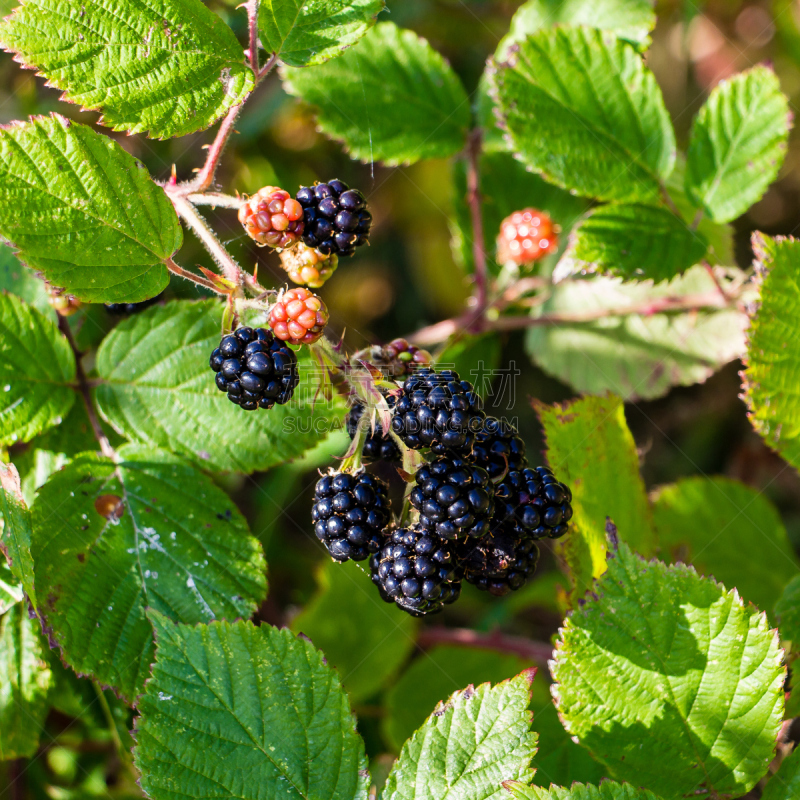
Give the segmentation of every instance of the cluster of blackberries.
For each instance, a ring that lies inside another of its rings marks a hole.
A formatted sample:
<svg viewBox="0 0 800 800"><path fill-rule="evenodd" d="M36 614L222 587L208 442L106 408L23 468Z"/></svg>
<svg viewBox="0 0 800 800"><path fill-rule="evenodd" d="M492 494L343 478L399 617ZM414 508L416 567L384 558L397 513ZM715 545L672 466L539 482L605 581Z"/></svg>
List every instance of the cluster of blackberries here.
<svg viewBox="0 0 800 800"><path fill-rule="evenodd" d="M245 410L270 409L275 404L284 404L289 401L299 381L296 355L284 342L276 339L272 332L264 328L239 327L233 333L223 337L219 347L212 352L210 359L210 367L216 374L216 385L219 390L226 392L229 400Z"/></svg>
<svg viewBox="0 0 800 800"><path fill-rule="evenodd" d="M351 189L342 181L335 179L325 183L319 183L311 187L301 187L295 198L303 208L303 220L304 224L303 241L307 246L315 249L324 255L352 256L356 248L367 243L373 217L366 208L366 201L362 193L356 189Z"/></svg>
<svg viewBox="0 0 800 800"><path fill-rule="evenodd" d="M393 431L410 449L428 449L434 456L417 471L409 498L418 519L407 527L396 529L388 526L389 510L384 483L375 477L343 475L324 476L317 485L313 517L317 534L337 560L370 558L371 577L382 597L414 615L431 614L458 598L463 580L498 596L520 588L535 571L539 555L537 539L563 537L572 514L570 490L546 467L529 468L523 442L514 427L484 414L472 386L450 370L438 373L427 367L419 369L406 379L400 392L389 394ZM398 460L400 455L396 444L378 427L367 439L362 452L365 460ZM348 415L348 429L353 437L365 407L355 404ZM353 497L358 481L369 477L370 490L359 504ZM387 526L378 530L363 520L387 519Z"/></svg>
<svg viewBox="0 0 800 800"><path fill-rule="evenodd" d="M113 303L103 304L108 314L114 316L126 316L140 312L153 305L161 299L163 292L158 295L141 302L135 303Z"/></svg>

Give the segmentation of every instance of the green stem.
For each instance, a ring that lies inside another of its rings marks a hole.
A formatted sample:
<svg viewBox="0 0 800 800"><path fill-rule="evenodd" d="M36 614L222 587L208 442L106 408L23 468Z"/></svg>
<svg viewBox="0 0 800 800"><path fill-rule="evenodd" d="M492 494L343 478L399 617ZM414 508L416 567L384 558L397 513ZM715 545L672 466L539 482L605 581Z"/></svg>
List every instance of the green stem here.
<svg viewBox="0 0 800 800"><path fill-rule="evenodd" d="M103 690L96 681L92 681L105 719L107 723L117 754L121 760L127 760L128 755L123 746L116 724L114 717Z"/></svg>

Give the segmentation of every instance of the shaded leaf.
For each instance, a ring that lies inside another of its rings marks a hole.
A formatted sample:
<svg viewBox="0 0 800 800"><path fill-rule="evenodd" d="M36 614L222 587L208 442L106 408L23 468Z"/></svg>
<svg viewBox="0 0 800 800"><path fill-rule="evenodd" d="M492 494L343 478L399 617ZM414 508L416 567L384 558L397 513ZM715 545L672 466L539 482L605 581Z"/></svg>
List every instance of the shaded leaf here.
<svg viewBox="0 0 800 800"><path fill-rule="evenodd" d="M769 780L761 796L762 800L793 800L800 792L800 749L796 748L784 758L778 770Z"/></svg>
<svg viewBox="0 0 800 800"><path fill-rule="evenodd" d="M485 401L492 396L492 385L500 365L502 347L499 336L493 333L476 336L464 336L448 343L436 355L436 365L438 369L453 369L465 380L470 382ZM490 408L486 409L491 413Z"/></svg>
<svg viewBox="0 0 800 800"><path fill-rule="evenodd" d="M242 48L226 24L198 0L154 0L135 4L122 0L85 0L80 3L62 3L57 0L24 0L15 13L0 24L0 40L6 49L16 54L16 60L48 79L48 85L64 90L63 99L104 113L101 121L113 129L133 133L147 132L156 139L180 136L207 128L230 108L243 101L254 85L253 72L245 65Z"/></svg>
<svg viewBox="0 0 800 800"><path fill-rule="evenodd" d="M653 515L662 556L692 564L700 573L712 576L727 586L736 588L744 599L762 608L771 610L780 596L785 584L798 573L798 562L789 543L784 526L776 509L762 493L737 481L722 477L690 477L660 489L653 504ZM753 548L758 550L759 558L753 558Z"/></svg>
<svg viewBox="0 0 800 800"><path fill-rule="evenodd" d="M424 158L443 158L458 152L464 145L470 118L469 102L463 86L447 62L422 38L389 22L384 22L375 26L356 47L348 50L339 58L313 70L282 68L286 91L318 108L318 123L323 132L342 143L353 157L365 162L379 161L388 165L409 164Z"/></svg>
<svg viewBox="0 0 800 800"><path fill-rule="evenodd" d="M745 349L746 315L734 307L714 307L723 302L716 283L703 267L697 266L671 281L654 286L649 281L626 282L613 278L597 277L587 280L564 281L555 287L549 299L533 312L533 316L563 314L566 319L545 326L531 327L526 333L526 348L532 360L546 371L579 391L599 393L611 390L627 400L660 398L673 386L688 385L704 381L725 364L741 356ZM710 305L700 310L658 310L666 298L683 296L706 297ZM732 269L717 275L723 285L744 279L740 271ZM636 313L619 314L630 308Z"/></svg>
<svg viewBox="0 0 800 800"><path fill-rule="evenodd" d="M792 652L796 654L800 649L800 576L795 576L787 583L774 607L774 612L777 619L782 642L790 643Z"/></svg>
<svg viewBox="0 0 800 800"><path fill-rule="evenodd" d="M15 465L0 463L0 513L2 513L2 535L0 535L0 546L15 578L19 581L35 608L36 596L34 586L34 567L31 555L31 516L22 494L19 475Z"/></svg>
<svg viewBox="0 0 800 800"><path fill-rule="evenodd" d="M36 277L33 270L27 269L18 259L9 246L0 245L0 289L15 295L51 319L55 319L55 312L50 304L44 281Z"/></svg>
<svg viewBox="0 0 800 800"><path fill-rule="evenodd" d="M603 272L629 279L639 278L652 279L657 283L674 277L700 261L706 253L708 243L701 234L693 230L681 219L663 207L634 204L608 204L595 209L574 231L570 246L558 269L573 272L584 270Z"/></svg>
<svg viewBox="0 0 800 800"><path fill-rule="evenodd" d="M536 751L536 734L530 731L531 713L527 710L530 699L530 687L536 670L526 670L518 676L493 687L486 683L454 693L445 703L440 704L424 724L404 746L390 774L382 796L383 800L402 800L406 798L435 798L452 797L461 800L500 800L505 794L501 782L511 780L529 780L532 775L530 761Z"/></svg>
<svg viewBox="0 0 800 800"><path fill-rule="evenodd" d="M344 565L329 561L320 573L318 591L300 613L291 620L292 631L305 634L325 656L328 663L338 671L343 685L353 702L363 701L376 693L399 668L414 648L414 635L418 626L416 620L395 607L384 603L375 595L375 588L361 567L352 562Z"/></svg>
<svg viewBox="0 0 800 800"><path fill-rule="evenodd" d="M582 597L606 568L606 520L609 516L618 528L621 537L639 551L650 554L655 547L655 534L635 443L626 422L623 403L619 397L609 395L604 397L588 396L567 404L549 406L539 403L535 405L543 428L547 446L547 460L557 477L569 486L573 494L574 515L570 531L561 544L561 551L568 565L572 584L572 604Z"/></svg>
<svg viewBox="0 0 800 800"><path fill-rule="evenodd" d="M716 222L728 222L741 215L762 196L777 175L785 155L791 119L787 98L781 93L778 78L769 67L760 65L717 84L694 120L687 154L686 193Z"/></svg>
<svg viewBox="0 0 800 800"><path fill-rule="evenodd" d="M89 673L130 701L140 693L154 654L152 631L144 611L151 607L182 623L198 623L220 618L249 617L266 594L265 567L262 550L228 496L206 477L172 455L126 444L118 452L119 464L95 454L82 454L44 484L32 509L33 527L32 553L41 612L68 664L79 673Z"/></svg>
<svg viewBox="0 0 800 800"><path fill-rule="evenodd" d="M796 469L800 470L800 394L796 391L800 371L800 340L797 335L800 325L800 284L797 277L800 272L800 242L794 239L772 238L756 233L753 237L753 245L757 259L756 268L759 275L759 303L752 306L743 380L744 396L753 426L769 445L775 449Z"/></svg>
<svg viewBox="0 0 800 800"><path fill-rule="evenodd" d="M8 239L28 266L42 272L53 285L62 287L85 302L139 302L157 295L168 284L168 272L163 262L181 246L182 234L178 219L164 191L152 182L144 166L109 138L96 133L90 128L55 115L0 128L0 188L6 201L0 207L0 234ZM79 5L69 6L79 13Z"/></svg>
<svg viewBox="0 0 800 800"><path fill-rule="evenodd" d="M340 400L329 408L321 398L312 410L318 375L306 352L300 351L300 382L289 404L247 413L230 402L225 394L217 390L208 362L211 352L219 346L222 306L212 300L199 302L177 301L149 309L118 325L101 345L97 355L97 370L103 382L94 390L100 413L121 436L177 453L209 469L249 472L266 469L298 456L317 443L326 434L326 419L343 417Z"/></svg>
<svg viewBox="0 0 800 800"><path fill-rule="evenodd" d="M374 23L376 16L384 7L384 0L325 0L321 2L305 0L261 0L258 21L261 45L282 63L294 67L302 67L320 64L338 55L347 48L359 41Z"/></svg>
<svg viewBox="0 0 800 800"><path fill-rule="evenodd" d="M47 646L38 630L38 621L29 619L26 604L18 603L0 618L0 761L33 756L37 751L46 716L49 709L48 696L53 680L46 658Z"/></svg>
<svg viewBox="0 0 800 800"><path fill-rule="evenodd" d="M607 766L612 776L647 788L668 800L691 796L745 795L766 772L774 753L782 718L785 671L776 633L770 630L764 614L742 602L737 593L698 575L691 567L642 560L623 543L610 555L607 572L598 580L593 594L565 620L553 665L557 705L567 730Z"/></svg>
<svg viewBox="0 0 800 800"><path fill-rule="evenodd" d="M0 293L0 425L0 444L5 445L28 441L41 432L61 422L74 403L76 394L70 385L75 379L75 360L69 345L52 320L12 295Z"/></svg>
<svg viewBox="0 0 800 800"><path fill-rule="evenodd" d="M437 645L417 657L387 692L385 701L386 715L382 724L382 731L386 740L397 753L404 744L425 721L435 708L461 687L486 683L499 683L518 674L528 666L522 659L516 656L492 650L471 648L448 645Z"/></svg>
<svg viewBox="0 0 800 800"><path fill-rule="evenodd" d="M655 197L661 181L669 175L675 159L675 141L673 129L656 80L632 45L614 38L611 34L592 29L564 27L540 30L513 46L507 62L496 64L492 79L500 112L519 158L548 181L583 195L602 199L634 202Z"/></svg>
<svg viewBox="0 0 800 800"><path fill-rule="evenodd" d="M22 601L24 594L21 584L19 584L5 560L0 560L0 614L4 614L11 608Z"/></svg>
<svg viewBox="0 0 800 800"><path fill-rule="evenodd" d="M142 774L141 786L153 800L223 796L317 800L355 800L366 799L366 757L347 699L336 675L310 643L269 625L254 627L250 622L216 623L194 627L173 625L161 614L151 614L158 645L152 677L138 703L135 761Z"/></svg>

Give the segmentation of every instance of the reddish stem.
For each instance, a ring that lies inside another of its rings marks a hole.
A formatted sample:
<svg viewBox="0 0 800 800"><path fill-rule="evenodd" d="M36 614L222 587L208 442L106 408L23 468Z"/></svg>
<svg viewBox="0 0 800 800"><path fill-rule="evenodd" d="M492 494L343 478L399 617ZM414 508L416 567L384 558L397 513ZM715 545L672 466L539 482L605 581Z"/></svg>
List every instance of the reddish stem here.
<svg viewBox="0 0 800 800"><path fill-rule="evenodd" d="M103 455L109 458L115 458L115 453L99 422L91 397L89 384L82 365L82 354L78 348L66 318L59 315L58 320L59 328L66 338L73 352L76 365L76 374L79 390L82 397L93 432Z"/></svg>
<svg viewBox="0 0 800 800"><path fill-rule="evenodd" d="M259 69L258 44L258 12L259 0L248 0L247 7L249 34L249 61L256 80L257 82L260 78Z"/></svg>
<svg viewBox="0 0 800 800"><path fill-rule="evenodd" d="M488 633L458 628L437 627L423 628L416 642L421 648L426 649L438 644L452 644L468 647L493 649L516 655L525 660L544 666L552 656L553 648L550 644L531 640L521 637L503 634L498 630Z"/></svg>
<svg viewBox="0 0 800 800"><path fill-rule="evenodd" d="M479 158L481 150L481 130L477 127L469 135L466 149L467 161L467 199L470 210L472 230L472 245L475 273L475 305L472 316L474 321L482 318L488 304L488 274L483 225L479 176Z"/></svg>

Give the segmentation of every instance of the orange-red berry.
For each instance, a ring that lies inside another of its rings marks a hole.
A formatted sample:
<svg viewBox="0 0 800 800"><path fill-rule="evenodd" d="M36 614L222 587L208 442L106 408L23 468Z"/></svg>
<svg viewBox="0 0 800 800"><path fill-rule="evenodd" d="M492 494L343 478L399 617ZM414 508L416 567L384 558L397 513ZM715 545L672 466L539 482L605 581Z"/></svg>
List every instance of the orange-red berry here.
<svg viewBox="0 0 800 800"><path fill-rule="evenodd" d="M283 249L292 247L300 240L304 229L302 206L284 190L270 185L261 189L240 207L238 216L248 235L260 245Z"/></svg>
<svg viewBox="0 0 800 800"><path fill-rule="evenodd" d="M291 344L311 344L320 338L330 316L323 301L305 288L300 287L284 292L270 311L269 325L276 337Z"/></svg>
<svg viewBox="0 0 800 800"><path fill-rule="evenodd" d="M332 254L327 256L301 242L294 248L280 252L281 265L293 282L297 284L315 288L320 288L338 267L338 255Z"/></svg>
<svg viewBox="0 0 800 800"><path fill-rule="evenodd" d="M558 246L558 235L559 229L544 212L529 208L513 213L501 223L497 244L498 261L504 263L509 261L520 264L533 262L556 250Z"/></svg>

